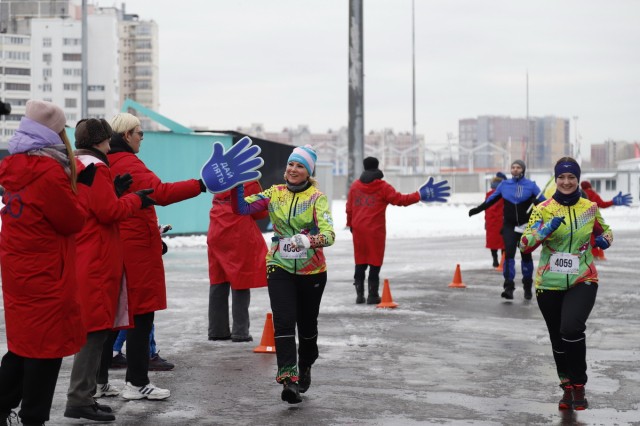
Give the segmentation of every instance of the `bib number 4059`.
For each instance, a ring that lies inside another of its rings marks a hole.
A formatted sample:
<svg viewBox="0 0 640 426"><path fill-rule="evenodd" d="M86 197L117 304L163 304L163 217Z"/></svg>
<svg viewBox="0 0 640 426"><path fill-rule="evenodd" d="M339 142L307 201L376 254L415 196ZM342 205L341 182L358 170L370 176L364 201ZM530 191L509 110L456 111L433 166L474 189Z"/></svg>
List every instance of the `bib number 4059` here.
<svg viewBox="0 0 640 426"><path fill-rule="evenodd" d="M577 274L579 270L579 259L578 255L573 254L569 253L555 253L551 255L550 262L550 270L553 272L567 274Z"/></svg>

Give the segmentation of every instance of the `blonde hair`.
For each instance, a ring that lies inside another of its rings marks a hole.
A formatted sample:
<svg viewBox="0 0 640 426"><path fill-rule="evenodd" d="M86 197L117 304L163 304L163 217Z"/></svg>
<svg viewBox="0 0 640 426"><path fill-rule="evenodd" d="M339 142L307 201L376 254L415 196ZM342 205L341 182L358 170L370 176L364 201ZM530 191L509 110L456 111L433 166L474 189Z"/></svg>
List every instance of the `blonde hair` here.
<svg viewBox="0 0 640 426"><path fill-rule="evenodd" d="M318 186L318 182L313 176L309 175L307 180L310 182L312 186L316 187ZM283 175L283 177L286 183L286 171Z"/></svg>
<svg viewBox="0 0 640 426"><path fill-rule="evenodd" d="M65 130L64 129L58 134L64 144L66 148L68 159L69 157L70 179L71 187L74 193L77 193L77 174L75 158L73 150L70 142L68 138Z"/></svg>
<svg viewBox="0 0 640 426"><path fill-rule="evenodd" d="M134 129L138 126L140 126L140 120L135 116L129 113L119 113L112 118L110 122L111 127L114 133L119 134L124 134Z"/></svg>

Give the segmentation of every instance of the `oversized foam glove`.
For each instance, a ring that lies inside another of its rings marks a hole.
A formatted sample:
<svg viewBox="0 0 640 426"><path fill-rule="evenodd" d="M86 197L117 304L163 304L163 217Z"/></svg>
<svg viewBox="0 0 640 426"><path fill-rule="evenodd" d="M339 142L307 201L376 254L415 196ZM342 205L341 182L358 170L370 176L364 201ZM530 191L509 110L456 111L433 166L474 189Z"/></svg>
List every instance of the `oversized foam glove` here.
<svg viewBox="0 0 640 426"><path fill-rule="evenodd" d="M203 166L201 170L201 177L208 191L215 194L227 191L243 183L260 179L261 173L257 170L265 163L258 155L261 151L260 147L252 144L251 138L245 136L227 150L225 150L223 144L219 142L214 142L212 154L210 158Z"/></svg>
<svg viewBox="0 0 640 426"><path fill-rule="evenodd" d="M566 223L563 216L558 216L560 217L553 217L550 221L545 224L539 232L540 235L544 238L548 237L550 235L556 230L557 230L562 223Z"/></svg>
<svg viewBox="0 0 640 426"><path fill-rule="evenodd" d="M77 183L83 184L89 187L91 187L95 177L96 171L97 170L94 163L91 163L82 170L77 176Z"/></svg>
<svg viewBox="0 0 640 426"><path fill-rule="evenodd" d="M628 193L623 195L621 191L620 191L618 195L616 195L613 199L613 204L616 206L629 206L632 202L632 198L631 194Z"/></svg>
<svg viewBox="0 0 640 426"><path fill-rule="evenodd" d="M141 209L143 209L153 205L155 205L158 203L153 199L149 197L148 198L148 194L152 193L155 191L152 189L145 189L137 191L134 193L139 196L141 200Z"/></svg>
<svg viewBox="0 0 640 426"><path fill-rule="evenodd" d="M297 234L291 237L291 242L292 248L297 249L302 249L302 248L306 249L310 248L311 244L309 239L306 235L302 234Z"/></svg>
<svg viewBox="0 0 640 426"><path fill-rule="evenodd" d="M128 173L121 175L117 175L114 179L114 186L117 197L121 197L129 188L133 181L132 176Z"/></svg>
<svg viewBox="0 0 640 426"><path fill-rule="evenodd" d="M424 202L445 202L448 200L446 198L450 196L449 191L451 187L447 186L448 181L446 180L441 181L434 184L434 178L430 177L428 181L423 184L419 189L420 199Z"/></svg>
<svg viewBox="0 0 640 426"><path fill-rule="evenodd" d="M600 235L595 238L595 245L600 248L604 250L605 250L610 247L610 243L609 242L603 235Z"/></svg>

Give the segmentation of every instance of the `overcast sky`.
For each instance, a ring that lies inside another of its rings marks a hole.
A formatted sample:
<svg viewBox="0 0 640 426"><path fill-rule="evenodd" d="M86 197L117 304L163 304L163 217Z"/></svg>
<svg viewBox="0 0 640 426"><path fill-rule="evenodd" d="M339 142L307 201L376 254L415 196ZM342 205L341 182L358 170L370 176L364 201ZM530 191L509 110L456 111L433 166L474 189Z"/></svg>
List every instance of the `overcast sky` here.
<svg viewBox="0 0 640 426"><path fill-rule="evenodd" d="M495 0L415 0L416 115L417 131L431 144L445 144L447 132L458 134L458 119L487 115L526 116L526 76L529 72L529 111L532 116L556 115L570 120L573 141L575 119L584 146L609 139L640 141L640 0L545 0L529 1ZM204 126L211 129L231 129L260 122L271 132L308 123L313 133L348 125L348 0L123 0L128 12L158 23L160 36L160 112L187 126ZM365 131L391 128L397 132L412 132L412 95L411 0L364 0ZM110 1L99 0L101 6L115 5Z"/></svg>

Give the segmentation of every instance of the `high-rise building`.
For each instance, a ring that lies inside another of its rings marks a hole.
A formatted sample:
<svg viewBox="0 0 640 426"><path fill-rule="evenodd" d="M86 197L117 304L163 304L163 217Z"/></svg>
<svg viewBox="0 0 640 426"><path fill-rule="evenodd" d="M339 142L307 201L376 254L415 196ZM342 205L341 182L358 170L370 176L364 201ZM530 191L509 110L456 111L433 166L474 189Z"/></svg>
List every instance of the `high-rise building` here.
<svg viewBox="0 0 640 426"><path fill-rule="evenodd" d="M6 148L6 142L15 132L21 118L24 114L26 102L31 98L31 58L30 37L17 34L0 34L0 101L7 103L11 106L11 115L0 115L0 149Z"/></svg>
<svg viewBox="0 0 640 426"><path fill-rule="evenodd" d="M120 78L121 82L120 101L121 106L125 99L131 99L157 112L159 106L159 66L158 25L153 21L144 21L139 19L138 15L132 14L127 14L123 11L119 25L120 39L119 47L120 55ZM142 129L157 129L157 123L143 116L139 116ZM129 111L136 115L135 111Z"/></svg>
<svg viewBox="0 0 640 426"><path fill-rule="evenodd" d="M634 158L638 155L640 155L640 146L636 143L630 143L623 141L608 140L601 144L591 144L591 164L594 169L617 169L617 162Z"/></svg>
<svg viewBox="0 0 640 426"><path fill-rule="evenodd" d="M524 118L513 118L506 116L481 116L477 118L459 119L459 131L460 161L461 165L478 170L485 169L507 169L513 159L524 159L530 169L539 168L550 168L560 156L571 154L571 146L569 140L569 120L555 117L533 117L528 120Z"/></svg>
<svg viewBox="0 0 640 426"><path fill-rule="evenodd" d="M124 9L96 7L90 3L87 8L87 40L88 48L86 53L87 89L87 116L92 117L103 117L108 119L119 111L125 99L129 98L153 110L159 110L159 71L158 28L154 21L142 21L137 15L124 13ZM70 125L74 125L82 116L82 9L79 0L1 0L0 5L0 32L9 32L31 36L29 49L30 63L30 92L26 98L37 98L51 101L62 107ZM143 128L155 129L157 124L140 116ZM17 113L25 112L18 107Z"/></svg>

